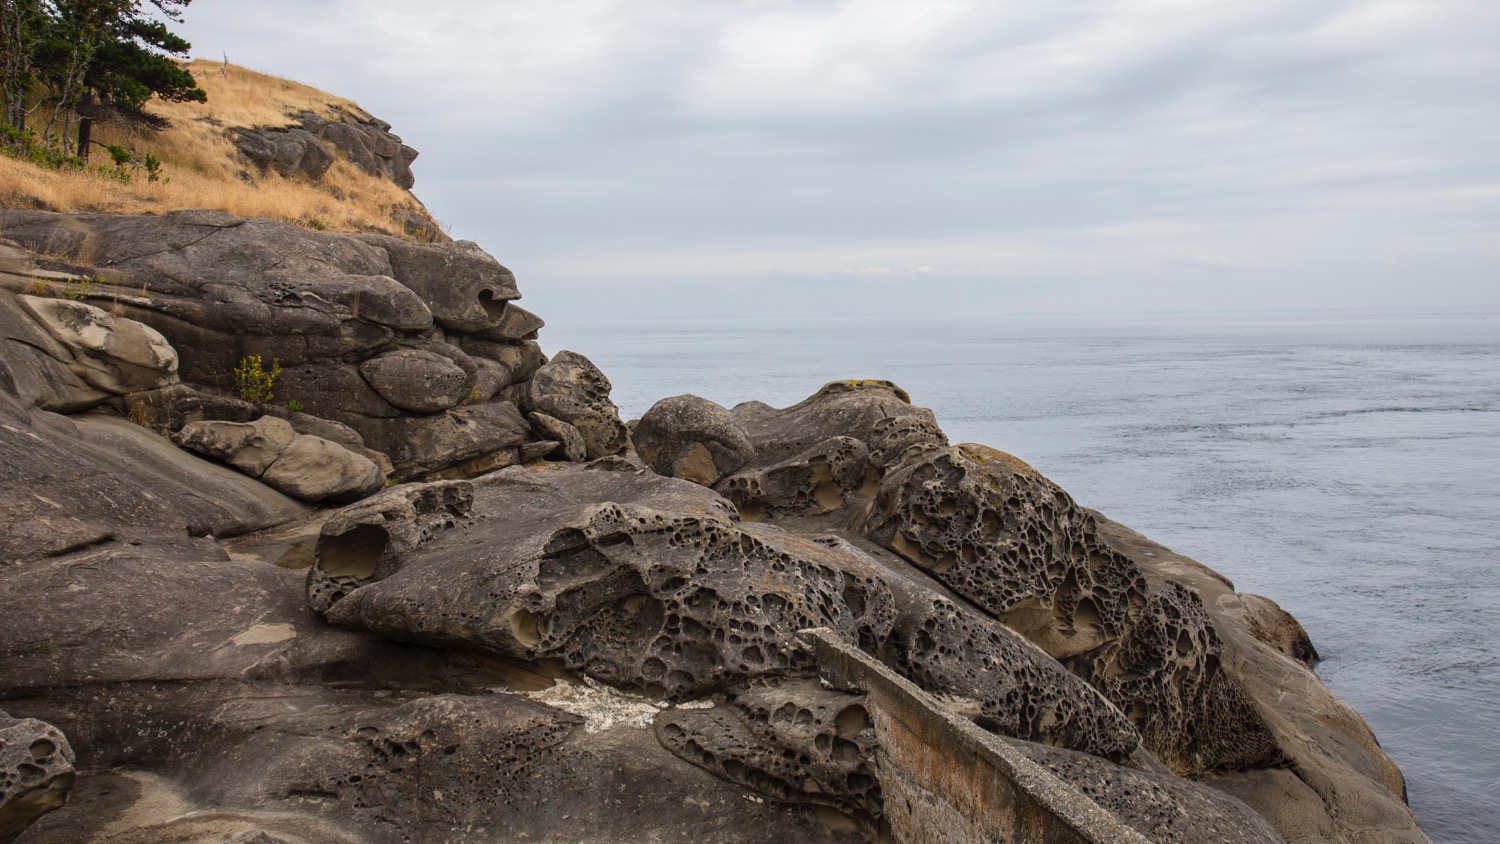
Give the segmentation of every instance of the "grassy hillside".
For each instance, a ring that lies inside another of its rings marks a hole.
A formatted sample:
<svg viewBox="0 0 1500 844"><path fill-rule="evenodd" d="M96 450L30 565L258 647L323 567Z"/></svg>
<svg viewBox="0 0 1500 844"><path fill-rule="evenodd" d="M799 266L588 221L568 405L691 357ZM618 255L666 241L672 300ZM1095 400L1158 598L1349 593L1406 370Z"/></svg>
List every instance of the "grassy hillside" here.
<svg viewBox="0 0 1500 844"><path fill-rule="evenodd" d="M243 216L275 219L333 231L376 231L405 236L393 216L408 208L430 217L415 196L388 180L372 176L344 160L337 160L320 180L262 172L236 151L233 128L281 127L296 124L296 114L309 111L329 120L370 118L356 103L288 80L213 61L197 60L188 65L209 97L207 104L151 101L146 110L171 121L161 132L130 126L97 124L92 139L131 151L136 163L124 165L128 180L98 172L112 167L109 153L94 145L88 170L56 170L0 155L0 205L62 211L100 211L118 213L158 213L187 208L219 209ZM140 164L149 153L161 161L161 179L151 182Z"/></svg>

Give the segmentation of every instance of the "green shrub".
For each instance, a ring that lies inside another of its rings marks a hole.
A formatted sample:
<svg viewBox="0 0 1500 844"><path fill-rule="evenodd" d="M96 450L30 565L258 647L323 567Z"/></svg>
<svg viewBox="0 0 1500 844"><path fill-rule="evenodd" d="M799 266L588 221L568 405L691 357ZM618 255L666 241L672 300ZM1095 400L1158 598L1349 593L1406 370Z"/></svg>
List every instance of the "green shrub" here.
<svg viewBox="0 0 1500 844"><path fill-rule="evenodd" d="M282 371L278 360L273 359L272 365L269 371L264 368L262 357L258 354L245 356L234 370L236 385L243 400L257 404L268 402L274 397L273 389L275 380Z"/></svg>

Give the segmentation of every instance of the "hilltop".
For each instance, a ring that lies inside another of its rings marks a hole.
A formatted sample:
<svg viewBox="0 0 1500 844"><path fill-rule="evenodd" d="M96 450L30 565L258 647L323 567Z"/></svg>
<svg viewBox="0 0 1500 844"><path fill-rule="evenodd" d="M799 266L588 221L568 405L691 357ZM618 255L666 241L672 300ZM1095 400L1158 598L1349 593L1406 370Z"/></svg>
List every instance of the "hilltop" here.
<svg viewBox="0 0 1500 844"><path fill-rule="evenodd" d="M369 165L380 151L391 151L390 161L417 154L357 103L296 82L226 63L196 60L187 65L208 95L207 103L150 101L144 111L168 122L162 130L119 122L96 124L88 170L58 170L0 155L0 206L65 212L86 211L122 214L157 214L186 209L207 209L301 225L316 230L383 233L419 240L446 240L441 226L411 192L410 170ZM131 153L131 161L116 169L106 148L112 145ZM153 180L144 165L147 154L160 161L160 177ZM309 135L324 147L306 152Z"/></svg>

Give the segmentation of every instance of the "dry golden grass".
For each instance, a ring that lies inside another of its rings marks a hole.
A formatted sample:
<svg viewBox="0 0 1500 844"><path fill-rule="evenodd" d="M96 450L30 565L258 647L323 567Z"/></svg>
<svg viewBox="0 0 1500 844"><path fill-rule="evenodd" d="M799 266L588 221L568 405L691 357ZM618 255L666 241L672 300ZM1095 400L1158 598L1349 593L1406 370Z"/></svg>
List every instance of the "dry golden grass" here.
<svg viewBox="0 0 1500 844"><path fill-rule="evenodd" d="M197 60L188 65L209 98L207 104L150 102L148 111L171 120L170 127L160 132L122 126L96 125L93 140L124 147L142 161L148 153L161 160L163 181L148 182L144 169L135 168L128 183L95 172L55 171L0 155L0 205L66 211L156 214L188 208L222 210L242 216L279 220L332 231L377 231L404 236L392 215L400 208L427 211L413 195L382 178L370 176L344 160L336 161L320 181L263 173L241 160L233 141L233 128L277 127L295 124L297 114L306 111L334 120L340 113L363 120L370 116L355 103L288 80L213 61ZM109 165L109 158L96 147L90 164Z"/></svg>

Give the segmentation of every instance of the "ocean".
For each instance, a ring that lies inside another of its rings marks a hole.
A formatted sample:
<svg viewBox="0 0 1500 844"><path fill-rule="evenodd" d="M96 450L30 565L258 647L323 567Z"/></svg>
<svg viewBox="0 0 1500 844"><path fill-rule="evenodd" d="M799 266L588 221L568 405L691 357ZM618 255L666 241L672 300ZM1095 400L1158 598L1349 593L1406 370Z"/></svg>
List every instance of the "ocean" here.
<svg viewBox="0 0 1500 844"><path fill-rule="evenodd" d="M1494 844L1500 836L1500 567L1500 313L1392 314L1319 313L1001 318L957 320L699 320L561 324L541 331L545 351L568 349L587 355L611 378L623 418L639 417L659 398L690 392L729 406L752 399L783 407L809 396L827 381L846 378L889 378L934 412L953 442L982 442L1027 460L1080 502L1224 573L1243 591L1270 596L1302 621L1321 655L1318 675L1365 718L1407 777L1410 802L1427 834L1438 844Z"/></svg>

